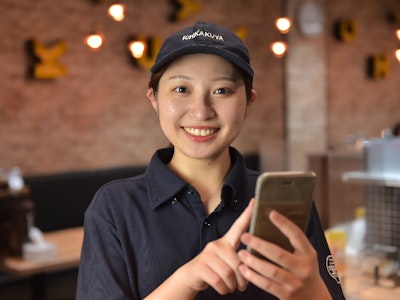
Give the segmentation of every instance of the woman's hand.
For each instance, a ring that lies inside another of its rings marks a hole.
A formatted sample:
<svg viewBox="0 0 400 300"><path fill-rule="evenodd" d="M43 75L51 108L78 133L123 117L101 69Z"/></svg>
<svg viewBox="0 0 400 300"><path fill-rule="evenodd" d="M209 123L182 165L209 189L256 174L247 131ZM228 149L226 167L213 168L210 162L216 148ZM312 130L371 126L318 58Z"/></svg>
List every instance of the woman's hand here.
<svg viewBox="0 0 400 300"><path fill-rule="evenodd" d="M207 288L210 286L216 290L219 294L223 295L238 290L242 291L246 289L248 282L239 270L239 267L242 263L238 256L237 252L240 242L240 238L247 230L250 223L252 211L254 204L252 200L246 209L234 223L226 234L221 238L212 242L208 243L201 253L183 266L176 272L186 286L193 291L198 292Z"/></svg>
<svg viewBox="0 0 400 300"><path fill-rule="evenodd" d="M270 293L283 300L324 299L331 299L328 289L320 276L316 251L310 243L304 233L296 225L280 214L273 210L269 217L273 224L279 228L288 238L294 249L293 253L288 252L276 245L247 233L242 235L241 240L244 244L249 246L264 256L277 264L258 258L245 250L239 251L239 256L243 263L240 267L240 271L246 279L265 291Z"/></svg>

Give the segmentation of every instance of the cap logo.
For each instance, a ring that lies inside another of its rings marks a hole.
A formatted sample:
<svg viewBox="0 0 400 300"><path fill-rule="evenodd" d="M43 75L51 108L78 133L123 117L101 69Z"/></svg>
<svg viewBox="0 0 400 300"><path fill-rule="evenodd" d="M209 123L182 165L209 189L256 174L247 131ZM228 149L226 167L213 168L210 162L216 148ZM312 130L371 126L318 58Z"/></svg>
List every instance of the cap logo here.
<svg viewBox="0 0 400 300"><path fill-rule="evenodd" d="M218 40L220 41L224 41L223 36L215 34L210 32L199 30L197 30L197 31L190 35L184 35L182 36L182 40L191 40L196 38L199 36L207 37L208 38Z"/></svg>

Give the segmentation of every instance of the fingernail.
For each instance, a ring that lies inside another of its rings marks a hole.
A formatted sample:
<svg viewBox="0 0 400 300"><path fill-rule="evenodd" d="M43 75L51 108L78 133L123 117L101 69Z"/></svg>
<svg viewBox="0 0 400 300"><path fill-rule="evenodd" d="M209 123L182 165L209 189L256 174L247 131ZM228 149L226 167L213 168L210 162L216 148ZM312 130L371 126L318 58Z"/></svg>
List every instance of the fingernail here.
<svg viewBox="0 0 400 300"><path fill-rule="evenodd" d="M247 244L249 243L251 238L249 234L248 233L244 233L241 237L241 241L242 243Z"/></svg>
<svg viewBox="0 0 400 300"><path fill-rule="evenodd" d="M248 254L246 250L241 250L238 252L238 256L242 259L246 258Z"/></svg>

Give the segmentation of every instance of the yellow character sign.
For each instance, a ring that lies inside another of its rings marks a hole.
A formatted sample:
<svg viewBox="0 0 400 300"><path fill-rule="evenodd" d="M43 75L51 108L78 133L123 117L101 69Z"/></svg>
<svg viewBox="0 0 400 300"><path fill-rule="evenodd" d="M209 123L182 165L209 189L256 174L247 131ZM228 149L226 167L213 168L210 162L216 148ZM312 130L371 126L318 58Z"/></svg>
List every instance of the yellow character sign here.
<svg viewBox="0 0 400 300"><path fill-rule="evenodd" d="M67 46L66 41L62 40L48 46L41 43L40 41L34 39L29 41L28 42L28 50L32 56L33 61L30 67L30 74L33 78L42 79L52 79L60 77L66 74L67 70L65 66L57 60L66 52Z"/></svg>

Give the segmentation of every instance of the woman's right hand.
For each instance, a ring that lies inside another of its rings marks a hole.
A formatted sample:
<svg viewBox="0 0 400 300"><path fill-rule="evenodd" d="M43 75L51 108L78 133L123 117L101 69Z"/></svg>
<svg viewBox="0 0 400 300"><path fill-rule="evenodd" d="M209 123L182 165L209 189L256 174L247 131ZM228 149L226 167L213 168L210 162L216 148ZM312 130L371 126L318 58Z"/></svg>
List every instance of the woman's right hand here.
<svg viewBox="0 0 400 300"><path fill-rule="evenodd" d="M227 294L238 290L243 291L246 289L248 282L240 272L239 267L243 262L239 259L237 251L240 244L240 238L247 230L250 224L252 212L254 205L253 199L248 206L234 223L225 235L219 239L208 243L201 253L191 260L179 268L151 294L145 300L156 299L194 299L197 293L210 287L214 289L221 295Z"/></svg>
<svg viewBox="0 0 400 300"><path fill-rule="evenodd" d="M244 291L246 289L248 282L244 277L239 270L239 266L244 263L239 258L237 252L242 234L247 231L250 223L254 202L252 200L245 210L233 224L229 230L222 238L208 243L200 254L177 270L181 274L183 282L191 289L197 292L204 290L210 286L222 295L233 292L236 290Z"/></svg>

